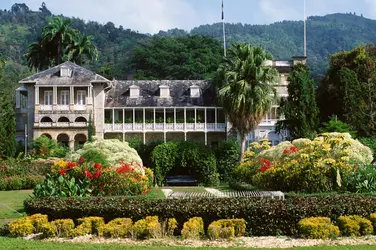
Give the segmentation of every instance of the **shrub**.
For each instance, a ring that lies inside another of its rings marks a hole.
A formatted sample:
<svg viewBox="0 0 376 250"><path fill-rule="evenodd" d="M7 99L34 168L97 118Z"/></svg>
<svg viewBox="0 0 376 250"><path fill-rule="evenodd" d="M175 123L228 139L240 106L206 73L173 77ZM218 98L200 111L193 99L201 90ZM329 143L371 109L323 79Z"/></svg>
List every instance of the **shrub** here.
<svg viewBox="0 0 376 250"><path fill-rule="evenodd" d="M129 218L118 218L113 220L112 220L108 223L102 227L101 231L103 236L105 237L114 238L126 238L131 236L132 234L132 229L133 223L131 219Z"/></svg>
<svg viewBox="0 0 376 250"><path fill-rule="evenodd" d="M32 234L34 230L34 228L31 220L26 217L21 218L17 219L9 223L9 231L11 236L15 236L17 237L21 236L21 237Z"/></svg>
<svg viewBox="0 0 376 250"><path fill-rule="evenodd" d="M185 239L198 239L204 235L204 225L203 221L201 217L192 217L194 218L190 218L187 222L184 223L183 228L181 232L182 237Z"/></svg>
<svg viewBox="0 0 376 250"><path fill-rule="evenodd" d="M373 225L374 229L376 228L376 213L371 213L373 214L370 214L369 218Z"/></svg>
<svg viewBox="0 0 376 250"><path fill-rule="evenodd" d="M72 219L58 219L51 222L51 223L56 229L56 236L60 238L63 238L72 236L73 228L74 230L75 225Z"/></svg>
<svg viewBox="0 0 376 250"><path fill-rule="evenodd" d="M133 162L137 163L140 167L138 170L143 172L142 167L142 161L138 154L136 150L130 147L127 142L122 142L116 139L111 139L107 140L100 140L92 142L88 142L84 144L83 148L77 151L68 157L73 161L78 161L80 157L84 157L85 160L89 162L95 162L104 164L104 163L116 168L119 167L121 162L129 163Z"/></svg>
<svg viewBox="0 0 376 250"><path fill-rule="evenodd" d="M360 216L356 215L353 215L349 216L340 216L337 221L342 234L348 236L354 236L367 235L372 233L373 229L372 222Z"/></svg>
<svg viewBox="0 0 376 250"><path fill-rule="evenodd" d="M56 228L54 225L48 222L43 224L42 224L39 229L39 233L40 232L42 233L44 238L48 238L55 237L57 233Z"/></svg>
<svg viewBox="0 0 376 250"><path fill-rule="evenodd" d="M246 229L245 220L243 219L224 219L216 221L215 221L211 223L208 227L208 237L211 239L217 239L221 238L226 239L230 239L236 237L240 237L244 235Z"/></svg>
<svg viewBox="0 0 376 250"><path fill-rule="evenodd" d="M240 152L240 145L237 139L232 139L230 140L225 140L220 142L218 146L215 150L216 159L217 163L217 169L220 176L221 181L225 181L226 182L230 180L232 173L233 169L239 164Z"/></svg>
<svg viewBox="0 0 376 250"><path fill-rule="evenodd" d="M279 190L284 191L307 192L309 193L316 192L344 191L354 189L351 187L353 182L351 177L354 173L355 165L369 163L372 161L372 154L369 148L362 145L356 140L351 139L350 134L332 133L325 133L311 141L307 139L297 139L292 142L284 142L270 148L262 147L259 143L258 148L267 148L258 152L253 150L249 153L251 157L245 157L245 161L234 171L236 178L265 190Z"/></svg>
<svg viewBox="0 0 376 250"><path fill-rule="evenodd" d="M166 232L167 236L173 236L175 232L175 231L178 227L178 224L176 219L174 218L169 218L167 222L167 228Z"/></svg>
<svg viewBox="0 0 376 250"><path fill-rule="evenodd" d="M33 153L32 153L36 158L43 157L41 158L56 157L61 157L61 158L65 157L68 152L69 152L69 148L66 147L62 145L59 145L57 141L49 138L45 136L40 136L40 137L34 140L33 143Z"/></svg>
<svg viewBox="0 0 376 250"><path fill-rule="evenodd" d="M139 239L150 238L157 238L161 237L162 233L162 230L161 225L158 220L158 216L148 216L144 219L143 219L136 221L133 227L133 232L135 237Z"/></svg>
<svg viewBox="0 0 376 250"><path fill-rule="evenodd" d="M332 221L336 220L339 216L356 215L367 217L376 210L376 197L364 195L333 195L331 196L309 196L302 197L298 196L288 197L284 200L279 200L245 197L179 199L153 200L124 197L102 197L80 198L61 198L49 197L25 201L25 210L28 214L41 213L46 214L52 219L70 218L75 220L85 216L101 216L107 221L117 218L130 218L136 221L151 215L156 215L162 220L170 218L175 218L180 226L190 218L195 217L202 217L206 225L216 220L231 218L243 218L247 224L247 234L254 235L276 235L278 232L283 235L298 235L298 221L304 218L328 216Z"/></svg>
<svg viewBox="0 0 376 250"><path fill-rule="evenodd" d="M306 218L299 221L298 224L299 232L301 237L305 238L314 239L327 239L339 236L340 232L338 227L332 224L330 218L326 217L309 217L311 218Z"/></svg>
<svg viewBox="0 0 376 250"><path fill-rule="evenodd" d="M78 221L78 225L73 231L73 235L78 236L80 236L90 234L98 235L98 232L100 232L100 228L103 228L104 224L104 219L101 217L93 216L91 217L79 218Z"/></svg>
<svg viewBox="0 0 376 250"><path fill-rule="evenodd" d="M214 186L219 184L219 176L217 172L215 155L211 149L197 142L187 141L171 141L166 143L156 146L152 153L153 169L157 184L161 185L167 174L171 173L181 173L182 171L197 177L199 182L204 185Z"/></svg>
<svg viewBox="0 0 376 250"><path fill-rule="evenodd" d="M34 228L34 232L36 233L41 232L41 229L43 225L48 223L48 216L43 214L37 213L39 214L34 214L30 216L28 216L28 218L32 223Z"/></svg>

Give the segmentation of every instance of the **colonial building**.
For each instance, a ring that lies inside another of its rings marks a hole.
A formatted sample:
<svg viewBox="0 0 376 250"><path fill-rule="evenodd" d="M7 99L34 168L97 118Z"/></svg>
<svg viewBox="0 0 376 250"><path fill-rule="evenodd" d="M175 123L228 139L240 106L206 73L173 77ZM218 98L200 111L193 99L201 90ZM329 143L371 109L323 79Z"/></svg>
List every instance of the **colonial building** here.
<svg viewBox="0 0 376 250"><path fill-rule="evenodd" d="M57 66L31 76L20 81L24 85L17 89L16 100L17 128L17 141L24 141L27 136L29 142L43 134L72 148L82 144L87 141L88 122L91 118L95 127L95 134L98 139L117 138L124 140L135 137L139 138L144 142L155 139L167 140L196 140L209 145L225 139L231 127L227 122L222 108L215 104L215 92L210 82L201 80L123 81L111 81L82 67L70 62L66 62ZM275 124L278 120L277 109L279 105L275 104L256 130L251 133L248 140L256 140L262 138L270 138L275 144L282 140L287 135L275 133ZM280 81L276 88L280 97L287 96L287 76L293 65L299 62L305 63L305 57L295 57L290 61L268 61L267 64L276 67L280 73Z"/></svg>

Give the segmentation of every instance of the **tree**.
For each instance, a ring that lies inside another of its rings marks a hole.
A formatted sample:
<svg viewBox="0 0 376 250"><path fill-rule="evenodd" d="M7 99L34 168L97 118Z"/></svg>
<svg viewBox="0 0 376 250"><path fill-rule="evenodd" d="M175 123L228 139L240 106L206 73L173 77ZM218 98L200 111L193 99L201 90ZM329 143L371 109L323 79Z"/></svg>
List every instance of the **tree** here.
<svg viewBox="0 0 376 250"><path fill-rule="evenodd" d="M89 142L93 142L93 137L95 134L95 128L92 120L91 115L89 115L88 126L88 140Z"/></svg>
<svg viewBox="0 0 376 250"><path fill-rule="evenodd" d="M315 83L310 77L310 72L309 67L303 64L297 64L293 69L288 78L288 95L287 99L282 99L281 101L280 112L285 118L277 123L277 130L287 129L289 131L292 138L313 138L319 122L318 117L319 111L316 102L315 87Z"/></svg>
<svg viewBox="0 0 376 250"><path fill-rule="evenodd" d="M130 61L130 65L136 69L136 79L159 79L182 80L189 79L193 80L204 79L211 79L218 67L222 56L222 51L220 42L214 38L197 36L169 37L159 37L155 36L152 40L146 41L138 46L131 57Z"/></svg>
<svg viewBox="0 0 376 250"><path fill-rule="evenodd" d="M98 56L97 50L95 46L92 42L93 38L92 36L82 36L79 31L70 27L71 21L70 19L64 19L61 17L57 17L50 20L48 24L43 28L42 37L38 38L38 41L30 44L26 53L26 57L29 67L39 70L45 69L51 66L57 65L67 60L71 60L78 64L84 64L86 57L90 61L96 61Z"/></svg>
<svg viewBox="0 0 376 250"><path fill-rule="evenodd" d="M260 122L269 110L275 98L276 91L273 85L277 83L279 74L277 70L270 66L264 66L266 60L272 60L271 54L267 53L263 48L243 43L233 44L228 51L227 56L219 67L217 73L215 80L218 86L218 99L234 129L236 129L241 140L241 160L245 149L246 136L257 127Z"/></svg>
<svg viewBox="0 0 376 250"><path fill-rule="evenodd" d="M15 113L13 105L10 94L4 88L0 88L0 157L14 157L16 150L16 124ZM0 79L2 76L2 68L5 62L1 57L0 53Z"/></svg>
<svg viewBox="0 0 376 250"><path fill-rule="evenodd" d="M92 36L82 36L80 33L76 32L76 33L73 37L72 43L68 45L66 49L68 52L68 60L71 61L75 62L77 64L81 65L85 63L85 57L91 61L96 61L98 57L98 52L95 46L92 42L93 38Z"/></svg>

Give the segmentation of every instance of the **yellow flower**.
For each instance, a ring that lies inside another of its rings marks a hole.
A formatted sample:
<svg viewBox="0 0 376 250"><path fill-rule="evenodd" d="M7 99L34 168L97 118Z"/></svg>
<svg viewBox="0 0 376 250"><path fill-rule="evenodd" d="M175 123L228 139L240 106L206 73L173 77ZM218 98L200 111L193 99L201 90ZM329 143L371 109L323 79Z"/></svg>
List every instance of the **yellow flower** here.
<svg viewBox="0 0 376 250"><path fill-rule="evenodd" d="M348 156L344 156L340 158L342 159L341 160L345 162L348 162L350 160Z"/></svg>
<svg viewBox="0 0 376 250"><path fill-rule="evenodd" d="M323 160L325 164L334 165L336 162L334 159L330 158L327 158Z"/></svg>
<svg viewBox="0 0 376 250"><path fill-rule="evenodd" d="M309 154L306 154L304 153L299 156L303 159L308 159L309 158Z"/></svg>

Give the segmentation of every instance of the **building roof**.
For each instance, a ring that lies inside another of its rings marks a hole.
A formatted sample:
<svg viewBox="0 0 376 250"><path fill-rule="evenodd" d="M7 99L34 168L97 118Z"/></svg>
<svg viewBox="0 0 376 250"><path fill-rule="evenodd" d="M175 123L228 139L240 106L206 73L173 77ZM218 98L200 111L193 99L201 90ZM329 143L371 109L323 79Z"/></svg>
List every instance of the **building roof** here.
<svg viewBox="0 0 376 250"><path fill-rule="evenodd" d="M41 72L35 74L20 81L20 83L36 83L36 85L89 85L93 82L110 82L109 80L95 73L76 64L68 61L61 64ZM64 67L70 69L72 73L70 77L60 77L60 69Z"/></svg>
<svg viewBox="0 0 376 250"><path fill-rule="evenodd" d="M215 103L215 91L209 81L199 80L129 80L125 81L114 81L111 89L106 93L105 107L169 107L192 106L213 106ZM200 97L190 97L190 87L194 85L200 86ZM170 97L166 98L160 97L160 86L168 86L169 88ZM134 86L139 86L140 90L139 97L130 97L130 87Z"/></svg>

